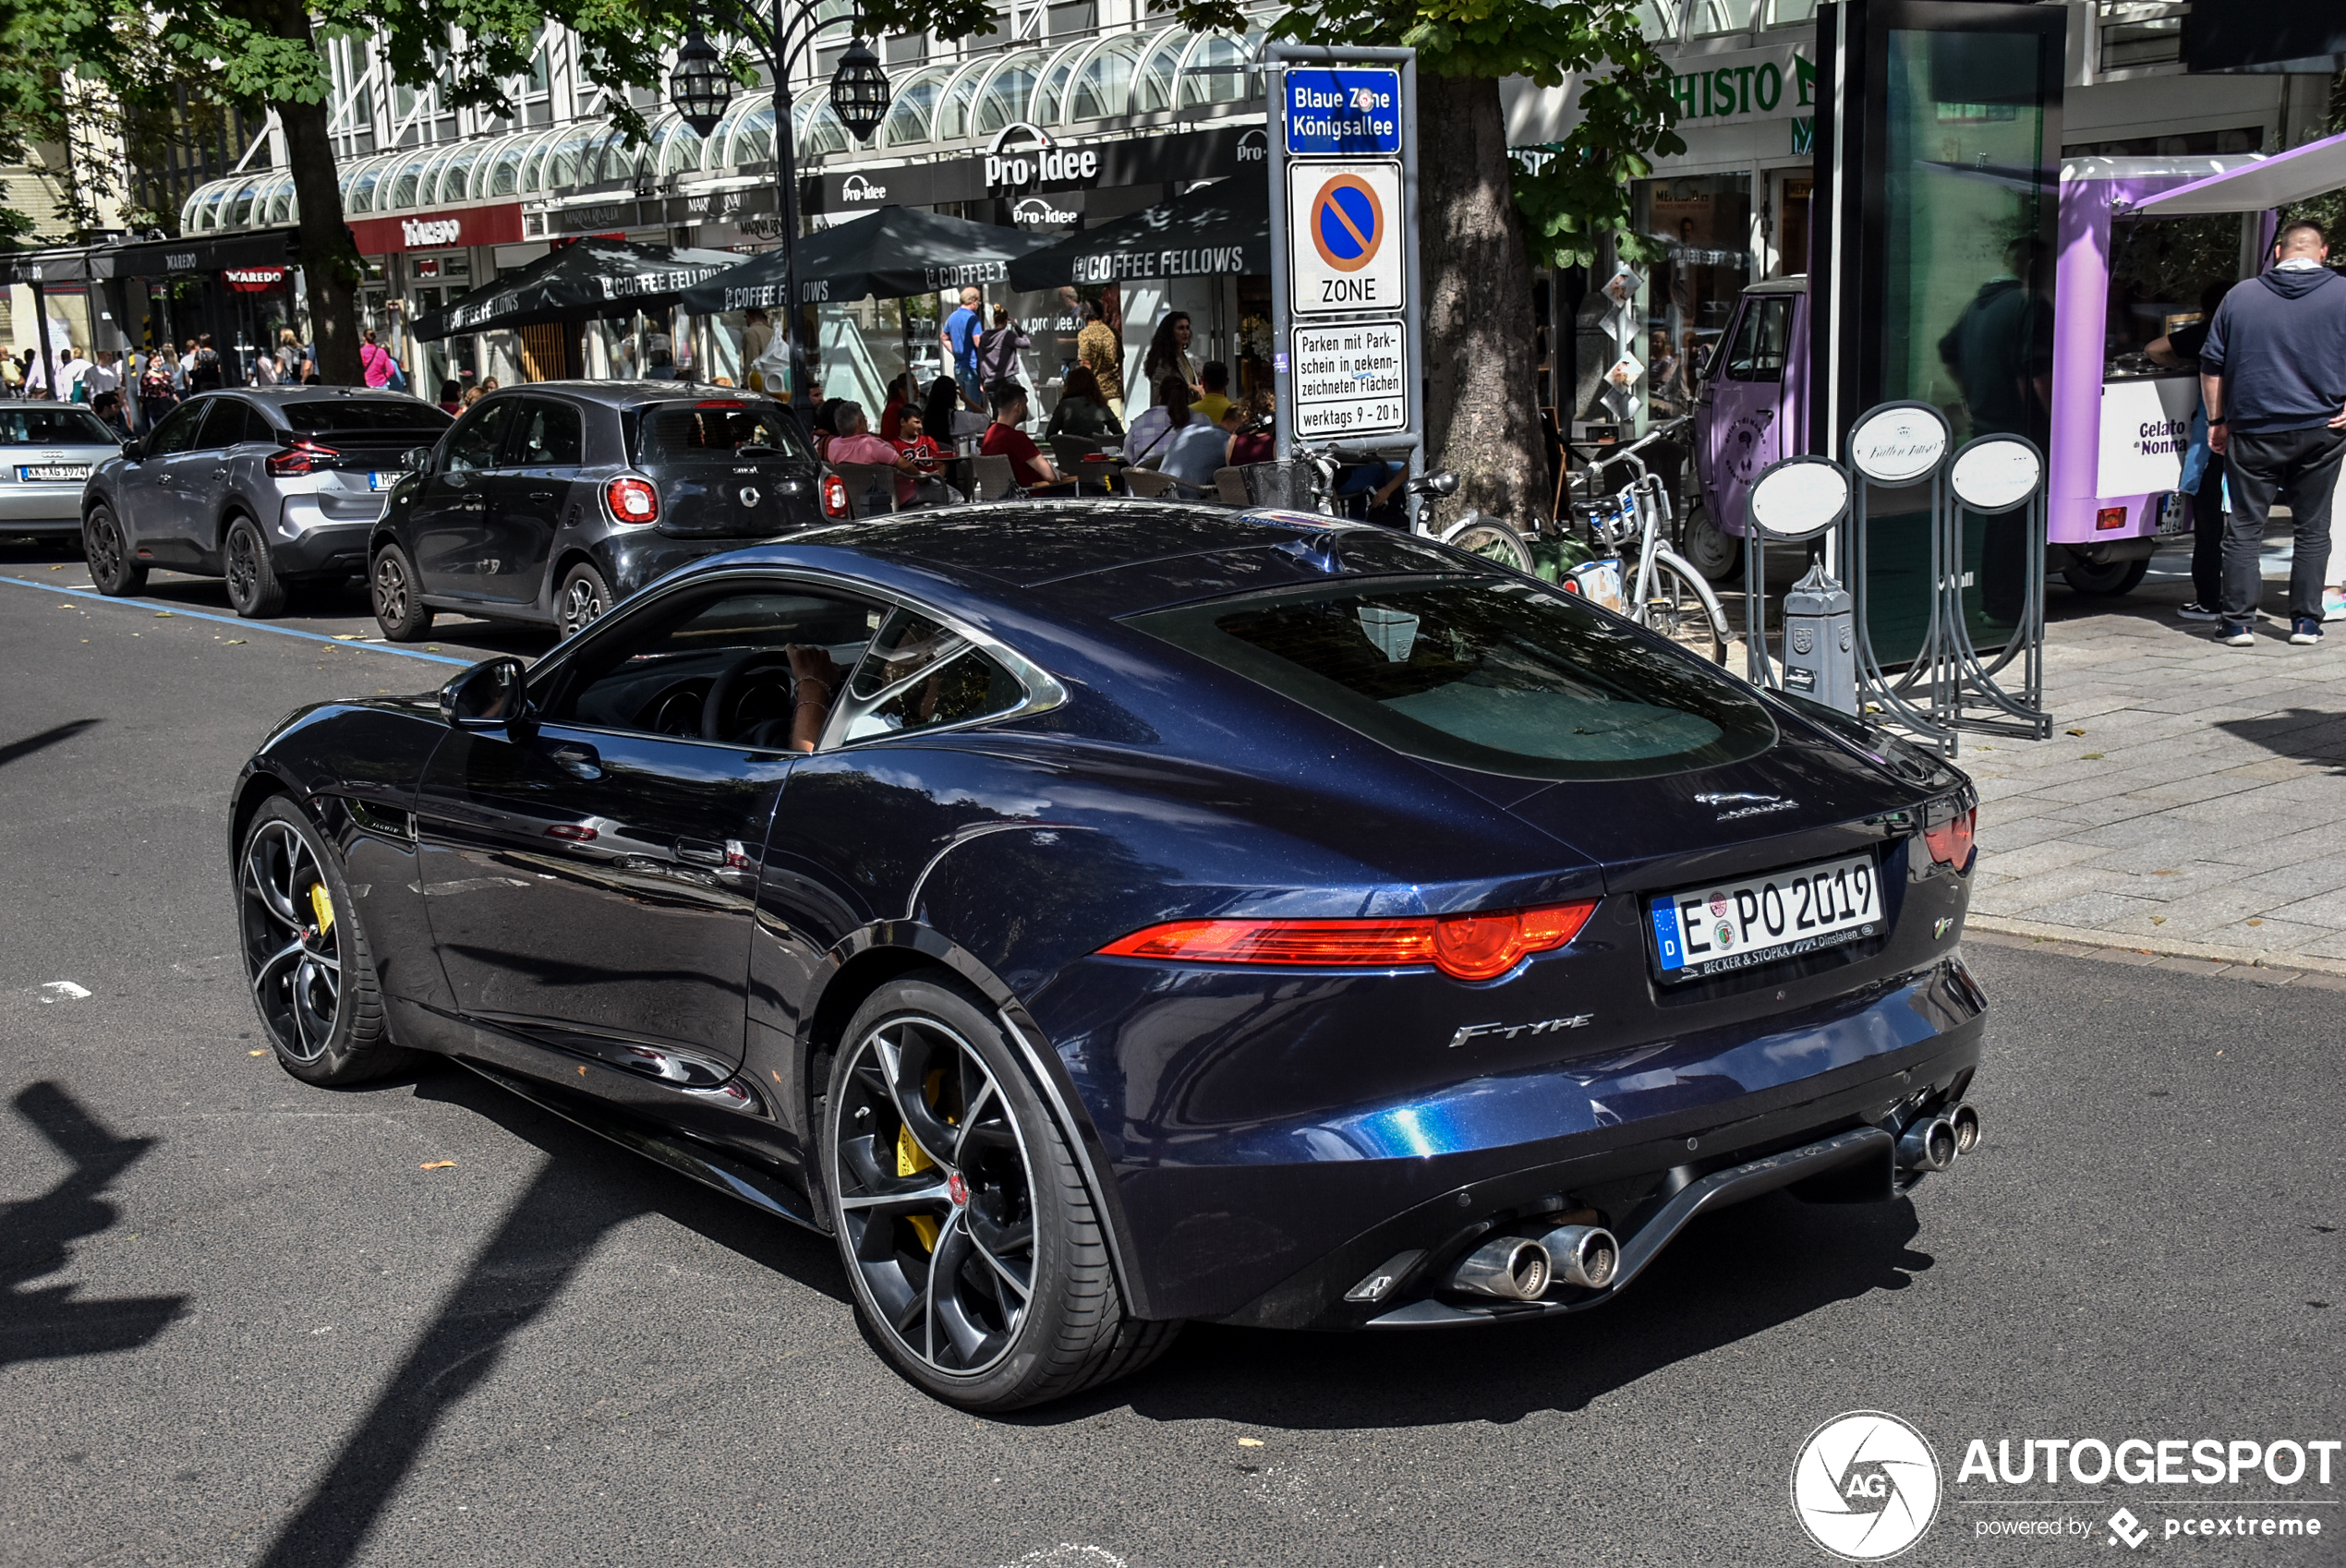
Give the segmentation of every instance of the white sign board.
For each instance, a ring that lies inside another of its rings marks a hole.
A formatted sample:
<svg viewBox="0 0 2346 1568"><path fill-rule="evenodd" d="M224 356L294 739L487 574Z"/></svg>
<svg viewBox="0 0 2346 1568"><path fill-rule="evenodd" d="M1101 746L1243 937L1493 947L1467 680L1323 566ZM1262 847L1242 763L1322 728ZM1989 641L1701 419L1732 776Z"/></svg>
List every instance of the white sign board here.
<svg viewBox="0 0 2346 1568"><path fill-rule="evenodd" d="M2177 488L2193 415L2199 399L2197 378L2186 376L2112 382L2102 387L2097 495L2107 499Z"/></svg>
<svg viewBox="0 0 2346 1568"><path fill-rule="evenodd" d="M1403 326L1397 320L1293 328L1291 369L1295 427L1298 437L1317 440L1344 436L1397 431L1408 428L1407 362Z"/></svg>
<svg viewBox="0 0 2346 1568"><path fill-rule="evenodd" d="M1289 310L1300 316L1356 315L1397 312L1403 308L1408 228L1401 163L1397 160L1356 160L1342 162L1298 162L1288 164Z"/></svg>
<svg viewBox="0 0 2346 1568"><path fill-rule="evenodd" d="M1847 454L1850 464L1870 480L1887 487L1923 481L1935 470L1946 453L1949 437L1944 420L1932 410L1915 404L1880 405L1862 416L1847 439Z"/></svg>
<svg viewBox="0 0 2346 1568"><path fill-rule="evenodd" d="M1970 444L1958 453L1950 472L1950 483L1959 501L1976 511L1990 514L2009 511L2035 495L2043 478L2043 465L2032 446L2017 438L1989 438Z"/></svg>

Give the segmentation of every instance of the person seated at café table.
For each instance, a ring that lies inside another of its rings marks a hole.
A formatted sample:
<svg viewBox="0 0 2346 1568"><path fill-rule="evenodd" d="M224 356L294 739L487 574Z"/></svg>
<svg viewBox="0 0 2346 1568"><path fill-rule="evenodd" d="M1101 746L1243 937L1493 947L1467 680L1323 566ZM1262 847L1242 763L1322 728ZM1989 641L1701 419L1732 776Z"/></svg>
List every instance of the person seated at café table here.
<svg viewBox="0 0 2346 1568"><path fill-rule="evenodd" d="M1120 440L1126 432L1106 405L1094 371L1080 365L1067 373L1058 403L1046 428L1046 438L1071 437L1105 443Z"/></svg>
<svg viewBox="0 0 2346 1568"><path fill-rule="evenodd" d="M901 411L898 435L893 444L899 455L896 466L899 470L897 504L901 508L916 499L929 504L961 501L961 496L942 478L942 468L948 455L925 430L925 415L916 405Z"/></svg>
<svg viewBox="0 0 2346 1568"><path fill-rule="evenodd" d="M1204 416L1209 422L1219 425L1231 404L1228 394L1228 372L1227 365L1219 361L1208 361L1200 371L1200 394L1192 400L1192 408Z"/></svg>
<svg viewBox="0 0 2346 1568"><path fill-rule="evenodd" d="M883 439L892 441L898 439L900 415L907 408L920 408L922 396L916 373L908 368L889 382L888 399L884 407L879 432Z"/></svg>
<svg viewBox="0 0 2346 1568"><path fill-rule="evenodd" d="M1175 379L1168 379L1162 407L1170 426L1169 437L1161 446L1161 456L1155 466L1180 481L1179 493L1191 499L1214 489L1215 470L1223 466L1228 442L1227 433L1192 408L1188 387Z"/></svg>
<svg viewBox="0 0 2346 1568"><path fill-rule="evenodd" d="M892 469L897 473L895 486L896 504L901 505L912 500L916 471L906 460L897 444L870 432L867 418L859 402L841 400L832 414L837 431L828 441L826 461L832 464L851 464Z"/></svg>
<svg viewBox="0 0 2346 1568"><path fill-rule="evenodd" d="M1019 428L1029 414L1028 391L1020 383L1006 380L994 383L987 392L995 412L979 448L982 454L1010 459L1014 483L1025 488L1062 484L1062 477L1033 440Z"/></svg>
<svg viewBox="0 0 2346 1568"><path fill-rule="evenodd" d="M1124 454L1130 463L1157 468L1168 451L1174 428L1167 406L1176 387L1179 388L1185 408L1188 404L1188 387L1176 373L1162 377L1153 390L1154 404L1129 423L1124 444Z"/></svg>
<svg viewBox="0 0 2346 1568"><path fill-rule="evenodd" d="M1275 399L1268 390L1258 390L1227 410L1220 424L1228 434L1225 458L1227 466L1241 466L1276 460L1276 437L1273 423Z"/></svg>

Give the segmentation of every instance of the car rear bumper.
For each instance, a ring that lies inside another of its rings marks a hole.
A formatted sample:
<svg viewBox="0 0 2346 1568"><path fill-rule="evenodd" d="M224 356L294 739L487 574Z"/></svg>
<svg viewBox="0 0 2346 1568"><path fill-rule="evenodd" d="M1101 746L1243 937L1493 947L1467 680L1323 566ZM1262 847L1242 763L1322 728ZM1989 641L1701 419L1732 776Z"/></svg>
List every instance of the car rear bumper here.
<svg viewBox="0 0 2346 1568"><path fill-rule="evenodd" d="M0 483L0 523L30 531L79 530L81 523L81 503L85 487L81 481L54 484Z"/></svg>
<svg viewBox="0 0 2346 1568"><path fill-rule="evenodd" d="M1127 1077L1110 1104L1085 1072L1074 1074L1116 1172L1128 1267L1140 1272L1152 1316L1317 1330L1490 1320L1492 1310L1440 1310L1448 1270L1483 1236L1536 1226L1534 1216L1593 1206L1628 1248L1674 1194L1717 1173L1868 1128L1895 1128L1917 1109L1961 1094L1979 1062L1986 1005L1957 954L1948 953L1920 969L1733 1030L1713 1030L1485 1077L1466 1076L1437 1092L1275 1126L1257 1122L1216 1137L1137 1142L1116 1133L1177 1102L1194 1106L1219 1096L1207 1079L1139 1085ZM1856 1140L1826 1164L1849 1167L1832 1180L1843 1196L1892 1197L1885 1138ZM1402 1278L1372 1301L1347 1301L1347 1293L1399 1258ZM1510 1309L1528 1312L1590 1305L1607 1296L1559 1287L1558 1300Z"/></svg>
<svg viewBox="0 0 2346 1568"><path fill-rule="evenodd" d="M376 526L376 517L327 519L309 497L288 497L279 524L270 530L270 549L278 574L284 576L333 573L357 573L365 572L369 543Z"/></svg>

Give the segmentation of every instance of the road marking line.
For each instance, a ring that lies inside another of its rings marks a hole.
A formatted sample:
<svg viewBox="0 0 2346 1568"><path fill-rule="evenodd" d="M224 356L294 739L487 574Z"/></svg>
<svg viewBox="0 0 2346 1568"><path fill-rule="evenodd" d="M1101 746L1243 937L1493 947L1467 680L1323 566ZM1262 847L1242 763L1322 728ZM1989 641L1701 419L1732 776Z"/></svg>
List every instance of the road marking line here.
<svg viewBox="0 0 2346 1568"><path fill-rule="evenodd" d="M182 609L158 613L212 621L226 625L322 642L340 647L359 647L417 659L468 667L473 661L369 642L347 643L335 636L272 625L260 621ZM0 573L0 583L33 587L48 593L63 592L99 603L126 608L153 609L152 602L132 598L112 599L89 589L38 583Z"/></svg>

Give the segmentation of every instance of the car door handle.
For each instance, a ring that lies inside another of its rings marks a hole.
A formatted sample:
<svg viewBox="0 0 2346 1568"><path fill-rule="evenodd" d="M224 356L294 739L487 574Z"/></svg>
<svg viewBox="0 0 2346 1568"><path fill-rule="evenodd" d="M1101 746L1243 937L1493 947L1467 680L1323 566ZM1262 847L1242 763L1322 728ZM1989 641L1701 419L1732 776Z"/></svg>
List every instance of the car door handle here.
<svg viewBox="0 0 2346 1568"><path fill-rule="evenodd" d="M550 501L556 499L556 492L550 490L542 490L529 492L529 499L533 501L542 502Z"/></svg>

